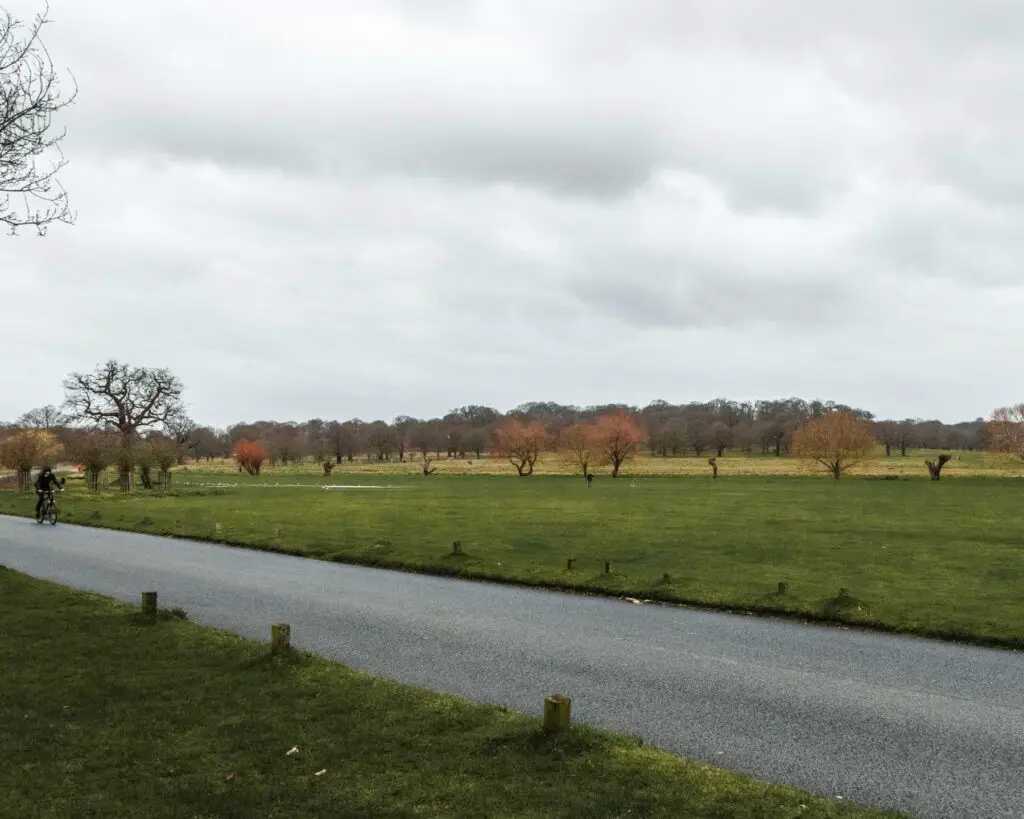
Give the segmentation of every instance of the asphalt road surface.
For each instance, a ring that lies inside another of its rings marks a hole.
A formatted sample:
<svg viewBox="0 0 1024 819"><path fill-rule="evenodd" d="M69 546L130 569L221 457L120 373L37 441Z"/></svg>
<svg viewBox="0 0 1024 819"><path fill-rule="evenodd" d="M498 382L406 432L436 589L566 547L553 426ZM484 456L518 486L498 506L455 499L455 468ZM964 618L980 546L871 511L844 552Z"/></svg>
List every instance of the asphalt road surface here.
<svg viewBox="0 0 1024 819"><path fill-rule="evenodd" d="M562 692L573 697L573 719L643 737L648 743L767 781L797 785L823 795L940 819L1021 819L1024 815L1024 654L789 622L595 598L348 566L186 541L0 517L0 564L42 578L137 603L143 590L158 590L162 607L182 606L192 619L267 642L271 622L291 623L293 644L370 673L539 715L545 695Z"/></svg>

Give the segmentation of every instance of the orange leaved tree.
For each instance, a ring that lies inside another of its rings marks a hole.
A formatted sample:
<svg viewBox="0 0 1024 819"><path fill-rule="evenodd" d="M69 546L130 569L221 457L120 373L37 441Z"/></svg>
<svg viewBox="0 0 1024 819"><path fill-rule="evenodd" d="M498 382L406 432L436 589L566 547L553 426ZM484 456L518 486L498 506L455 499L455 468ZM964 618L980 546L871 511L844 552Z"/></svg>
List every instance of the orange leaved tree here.
<svg viewBox="0 0 1024 819"><path fill-rule="evenodd" d="M540 421L525 422L516 418L507 418L497 425L492 434L494 452L515 466L520 476L531 475L540 453L543 449L546 439L546 429Z"/></svg>
<svg viewBox="0 0 1024 819"><path fill-rule="evenodd" d="M646 433L635 417L621 410L601 416L594 425L595 454L602 462L612 466L612 477L617 477L621 467L626 461L633 457L646 440Z"/></svg>
<svg viewBox="0 0 1024 819"><path fill-rule="evenodd" d="M566 461L575 469L579 469L585 477L588 473L590 464L594 461L598 445L596 426L592 423L580 422L569 425L561 430L558 436L558 445Z"/></svg>
<svg viewBox="0 0 1024 819"><path fill-rule="evenodd" d="M990 420L986 423L985 434L985 441L986 447L989 451L1008 454L1017 460L1024 462L1024 403L1012 406L1000 408L994 411Z"/></svg>
<svg viewBox="0 0 1024 819"><path fill-rule="evenodd" d="M860 419L852 412L832 411L807 423L793 434L792 447L796 455L806 457L822 465L837 479L849 468L860 462L872 452L874 445L874 434L870 424Z"/></svg>
<svg viewBox="0 0 1024 819"><path fill-rule="evenodd" d="M251 475L259 475L263 463L268 457L267 451L261 442L243 439L234 446L234 456L239 465Z"/></svg>

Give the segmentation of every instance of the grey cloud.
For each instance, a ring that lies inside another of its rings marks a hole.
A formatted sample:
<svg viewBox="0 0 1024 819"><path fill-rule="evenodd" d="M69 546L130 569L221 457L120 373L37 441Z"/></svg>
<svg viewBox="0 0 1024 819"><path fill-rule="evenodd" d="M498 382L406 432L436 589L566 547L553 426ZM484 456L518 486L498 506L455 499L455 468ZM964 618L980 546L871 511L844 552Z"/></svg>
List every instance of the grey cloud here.
<svg viewBox="0 0 1024 819"><path fill-rule="evenodd" d="M76 71L83 93L69 115L67 184L80 214L78 226L6 244L0 303L0 357L30 363L12 375L0 400L0 420L59 397L61 377L114 355L142 364L171 366L185 380L195 416L212 424L257 417L379 417L439 413L467 401L510 407L532 396L582 403L828 393L894 415L973 417L1006 400L1024 294L1017 268L1024 224L1018 193L1024 160L1015 149L1024 129L1015 101L1024 85L1024 60L1013 52L1018 4L964 3L673 2L594 0L560 3L301 2L284 12L271 2L200 4L162 0L124 12L119 3L55 5L50 50ZM59 337L36 346L41 304Z"/></svg>

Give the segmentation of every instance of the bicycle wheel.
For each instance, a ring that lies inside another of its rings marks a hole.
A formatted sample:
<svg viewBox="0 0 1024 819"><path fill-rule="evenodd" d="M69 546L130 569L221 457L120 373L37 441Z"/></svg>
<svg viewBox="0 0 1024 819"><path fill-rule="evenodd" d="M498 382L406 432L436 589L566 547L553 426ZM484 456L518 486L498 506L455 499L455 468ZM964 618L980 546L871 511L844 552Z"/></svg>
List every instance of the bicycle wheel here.
<svg viewBox="0 0 1024 819"><path fill-rule="evenodd" d="M48 520L51 525L56 525L58 518L58 511L55 506L51 505L48 511Z"/></svg>

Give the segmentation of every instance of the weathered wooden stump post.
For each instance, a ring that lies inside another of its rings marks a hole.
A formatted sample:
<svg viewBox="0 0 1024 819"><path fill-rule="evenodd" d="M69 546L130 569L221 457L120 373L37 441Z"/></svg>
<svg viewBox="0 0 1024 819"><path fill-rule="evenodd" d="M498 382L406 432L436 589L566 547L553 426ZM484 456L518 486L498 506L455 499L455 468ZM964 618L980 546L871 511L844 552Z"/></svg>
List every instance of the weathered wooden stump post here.
<svg viewBox="0 0 1024 819"><path fill-rule="evenodd" d="M839 591L838 597L841 598L849 596L849 592L848 588L841 587Z"/></svg>
<svg viewBox="0 0 1024 819"><path fill-rule="evenodd" d="M552 733L561 733L570 729L571 713L571 698L563 695L551 695L545 699L543 727L545 732Z"/></svg>
<svg viewBox="0 0 1024 819"><path fill-rule="evenodd" d="M613 565L611 561L605 561L604 568L604 574L611 574L613 570Z"/></svg>
<svg viewBox="0 0 1024 819"><path fill-rule="evenodd" d="M148 591L142 593L142 614L147 617L155 617L157 613L157 605L158 595L156 591Z"/></svg>
<svg viewBox="0 0 1024 819"><path fill-rule="evenodd" d="M273 624L271 628L271 654L278 654L290 650L290 624Z"/></svg>
<svg viewBox="0 0 1024 819"><path fill-rule="evenodd" d="M452 548L453 546L452 555L459 555L463 554L462 549L462 545L460 540L455 540L457 541L453 541Z"/></svg>
<svg viewBox="0 0 1024 819"><path fill-rule="evenodd" d="M670 584L672 582L672 578L670 574L668 573L663 573L662 580L662 582L666 584Z"/></svg>
<svg viewBox="0 0 1024 819"><path fill-rule="evenodd" d="M567 564L566 568L570 571L574 569L575 559L571 558L567 559Z"/></svg>
<svg viewBox="0 0 1024 819"><path fill-rule="evenodd" d="M778 582L778 595L786 595L788 592L788 584L785 582Z"/></svg>

